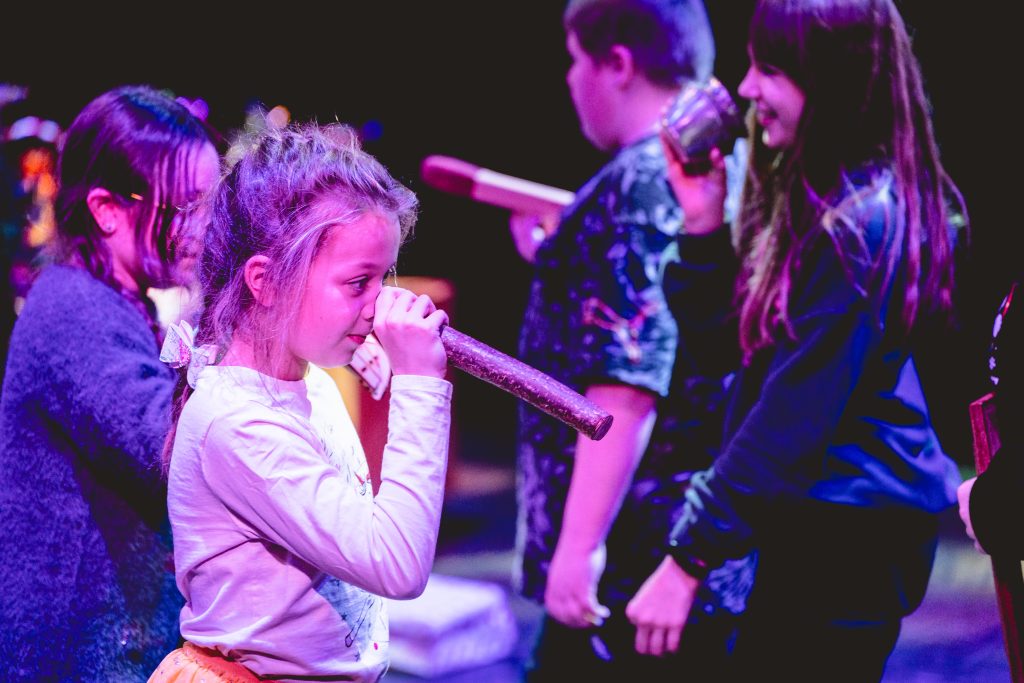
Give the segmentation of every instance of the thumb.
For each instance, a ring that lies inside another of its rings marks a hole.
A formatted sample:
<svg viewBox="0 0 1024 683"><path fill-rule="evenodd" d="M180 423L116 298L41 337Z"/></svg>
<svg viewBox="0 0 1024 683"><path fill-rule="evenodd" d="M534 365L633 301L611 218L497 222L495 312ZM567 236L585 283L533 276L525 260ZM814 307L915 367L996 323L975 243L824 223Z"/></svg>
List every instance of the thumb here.
<svg viewBox="0 0 1024 683"><path fill-rule="evenodd" d="M586 617L587 621L596 626L602 625L605 619L609 618L611 613L609 608L599 603L595 595L591 593L588 600L589 604Z"/></svg>

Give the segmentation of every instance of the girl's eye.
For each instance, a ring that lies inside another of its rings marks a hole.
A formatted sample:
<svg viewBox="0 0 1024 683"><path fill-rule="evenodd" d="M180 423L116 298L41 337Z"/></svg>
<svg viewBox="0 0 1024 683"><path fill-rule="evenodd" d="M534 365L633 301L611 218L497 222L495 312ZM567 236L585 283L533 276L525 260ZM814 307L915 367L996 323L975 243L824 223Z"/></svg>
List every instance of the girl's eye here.
<svg viewBox="0 0 1024 683"><path fill-rule="evenodd" d="M381 276L379 280L372 276L365 276L350 280L346 283L358 294L365 292L370 287L371 283L378 284L382 286L389 284L395 284L396 280L396 272L394 268L390 268L385 274Z"/></svg>

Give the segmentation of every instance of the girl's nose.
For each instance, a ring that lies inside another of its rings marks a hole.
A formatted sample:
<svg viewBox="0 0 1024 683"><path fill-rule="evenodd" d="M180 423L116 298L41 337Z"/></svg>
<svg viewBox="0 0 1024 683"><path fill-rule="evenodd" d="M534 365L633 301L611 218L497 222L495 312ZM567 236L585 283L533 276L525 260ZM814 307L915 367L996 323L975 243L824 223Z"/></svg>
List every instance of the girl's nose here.
<svg viewBox="0 0 1024 683"><path fill-rule="evenodd" d="M384 286L382 281L376 281L366 293L366 302L361 313L362 317L367 320L372 322L374 318L376 303L380 295L383 290Z"/></svg>
<svg viewBox="0 0 1024 683"><path fill-rule="evenodd" d="M747 99L755 99L758 95L758 90L753 66L748 68L748 69L743 79L738 87L738 94Z"/></svg>
<svg viewBox="0 0 1024 683"><path fill-rule="evenodd" d="M364 319L372 322L374 318L375 308L377 297L369 298L367 302L364 306L361 312L361 315Z"/></svg>

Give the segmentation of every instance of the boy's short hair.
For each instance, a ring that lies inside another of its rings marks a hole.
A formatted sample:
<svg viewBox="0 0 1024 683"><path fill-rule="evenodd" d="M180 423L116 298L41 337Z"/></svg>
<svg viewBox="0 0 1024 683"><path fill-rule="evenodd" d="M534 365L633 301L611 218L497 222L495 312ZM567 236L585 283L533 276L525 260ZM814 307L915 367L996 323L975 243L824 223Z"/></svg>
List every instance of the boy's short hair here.
<svg viewBox="0 0 1024 683"><path fill-rule="evenodd" d="M570 0L563 16L563 24L567 32L574 33L583 51L599 62L607 58L613 45L622 45L631 51L636 66L649 81L658 85L675 86L686 80L706 81L712 74L715 53L714 42L703 0Z"/></svg>

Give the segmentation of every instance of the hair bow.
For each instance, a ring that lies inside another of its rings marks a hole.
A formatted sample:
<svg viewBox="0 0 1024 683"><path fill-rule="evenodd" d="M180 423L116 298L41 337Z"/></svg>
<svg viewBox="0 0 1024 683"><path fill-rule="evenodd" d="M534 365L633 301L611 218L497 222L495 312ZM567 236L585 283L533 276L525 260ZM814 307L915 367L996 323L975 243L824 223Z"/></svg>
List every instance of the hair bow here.
<svg viewBox="0 0 1024 683"><path fill-rule="evenodd" d="M194 390L199 373L214 359L216 346L212 345L195 346L196 331L186 320L179 323L173 323L169 325L161 350L159 359L173 368L187 367L186 377L189 385Z"/></svg>

